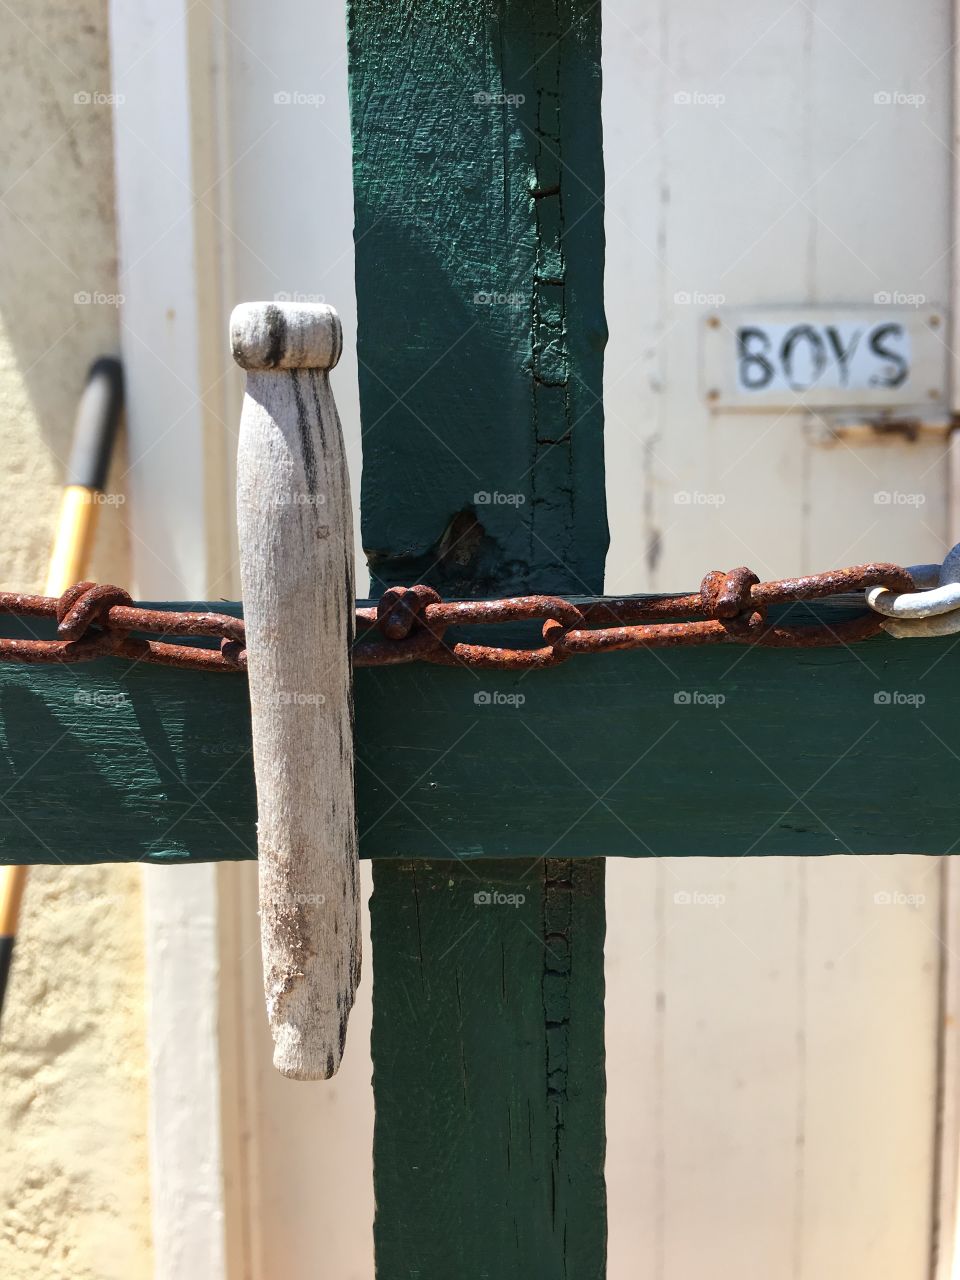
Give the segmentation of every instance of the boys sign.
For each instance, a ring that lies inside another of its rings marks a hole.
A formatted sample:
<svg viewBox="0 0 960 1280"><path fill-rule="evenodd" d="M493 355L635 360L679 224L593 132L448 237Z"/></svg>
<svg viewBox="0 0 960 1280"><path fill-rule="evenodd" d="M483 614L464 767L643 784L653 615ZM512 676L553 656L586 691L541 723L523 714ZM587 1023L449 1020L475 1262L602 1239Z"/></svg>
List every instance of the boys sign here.
<svg viewBox="0 0 960 1280"><path fill-rule="evenodd" d="M928 308L905 309L881 305L863 309L717 310L707 316L704 350L705 395L715 408L803 409L810 407L921 406L944 399L945 348L938 330L944 326L942 312Z"/></svg>

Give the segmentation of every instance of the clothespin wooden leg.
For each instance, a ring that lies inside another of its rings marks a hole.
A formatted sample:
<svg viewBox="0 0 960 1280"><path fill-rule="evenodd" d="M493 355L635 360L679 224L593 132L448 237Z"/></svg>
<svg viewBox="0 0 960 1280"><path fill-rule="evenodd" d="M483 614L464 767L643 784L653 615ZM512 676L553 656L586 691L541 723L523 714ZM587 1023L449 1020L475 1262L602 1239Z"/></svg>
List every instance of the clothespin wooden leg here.
<svg viewBox="0 0 960 1280"><path fill-rule="evenodd" d="M254 303L237 306L230 321L233 357L247 372L238 455L238 526L257 795L261 935L267 1010L275 1046L274 1064L284 1075L298 1079L331 1078L340 1063L360 970L358 850L355 817L351 647L354 623L352 507L341 429L327 376L342 350L337 312L325 305Z"/></svg>

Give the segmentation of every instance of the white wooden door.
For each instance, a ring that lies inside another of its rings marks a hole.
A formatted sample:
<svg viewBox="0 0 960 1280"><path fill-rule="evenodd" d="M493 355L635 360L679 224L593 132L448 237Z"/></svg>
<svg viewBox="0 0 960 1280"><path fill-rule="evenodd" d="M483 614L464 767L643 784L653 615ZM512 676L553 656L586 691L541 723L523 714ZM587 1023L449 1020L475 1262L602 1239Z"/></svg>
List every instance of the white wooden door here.
<svg viewBox="0 0 960 1280"><path fill-rule="evenodd" d="M951 292L952 26L949 6L895 0L866 9L854 0L767 5L741 0L720 7L701 0L604 0L608 265L607 468L613 541L607 591L692 589L707 569L747 564L764 578L878 559L912 562L942 559L948 533L945 441L820 444L824 421L805 412L712 412L701 373L704 317L721 306L886 305L881 295L924 295L925 304L948 304ZM941 950L939 859L854 857L694 860L608 864L608 1166L612 1279L923 1280L931 1274ZM783 810L816 824L816 789L801 799L796 779L782 776ZM945 324L933 344L945 376L951 339ZM758 767L749 741L730 740L748 767Z"/></svg>

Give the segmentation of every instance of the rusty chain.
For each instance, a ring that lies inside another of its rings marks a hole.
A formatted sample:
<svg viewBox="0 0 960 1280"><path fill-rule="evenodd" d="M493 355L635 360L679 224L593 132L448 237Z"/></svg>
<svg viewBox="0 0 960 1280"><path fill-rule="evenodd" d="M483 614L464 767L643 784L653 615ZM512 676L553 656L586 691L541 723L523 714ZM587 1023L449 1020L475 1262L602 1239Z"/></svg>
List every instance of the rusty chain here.
<svg viewBox="0 0 960 1280"><path fill-rule="evenodd" d="M240 670L245 668L245 633L243 620L220 614L147 609L133 605L132 597L122 588L83 581L56 597L0 592L0 614L57 619L57 639L0 639L0 660L21 663L76 663L103 657L117 657L201 670ZM134 631L170 636L219 637L219 649L172 644L132 635Z"/></svg>
<svg viewBox="0 0 960 1280"><path fill-rule="evenodd" d="M869 610L842 621L790 626L767 620L767 608L884 587L892 591L912 591L914 584L909 571L892 563L874 563L813 575L763 582L747 568L708 572L698 592L682 595L596 599L578 604L564 598L540 595L494 600L443 601L436 591L424 585L389 588L376 606L357 609L354 666L388 665L416 661L481 668L532 669L551 667L578 654L624 649L727 643L783 647L809 647L845 644L866 639L880 632L884 617ZM246 669L244 621L224 614L141 608L122 588L81 581L58 598L0 591L0 613L57 620L56 639L0 639L0 661L27 663L73 663L112 657L208 671L235 671ZM543 645L532 648L478 645L448 638L450 628L520 622L540 622ZM218 638L219 647L170 644L170 636ZM137 632L163 637L149 640Z"/></svg>

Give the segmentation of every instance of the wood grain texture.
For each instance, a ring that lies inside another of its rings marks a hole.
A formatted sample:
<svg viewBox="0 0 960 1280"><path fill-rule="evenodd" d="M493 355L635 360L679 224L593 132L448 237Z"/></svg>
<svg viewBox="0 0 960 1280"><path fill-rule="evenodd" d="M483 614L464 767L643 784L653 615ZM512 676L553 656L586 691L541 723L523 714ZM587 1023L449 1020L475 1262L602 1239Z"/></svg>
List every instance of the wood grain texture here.
<svg viewBox="0 0 960 1280"><path fill-rule="evenodd" d="M398 875L377 880L371 904L375 964L374 1043L377 1067L376 1152L377 1239L381 1275L436 1277L471 1276L600 1277L604 1256L598 1240L605 1214L603 1182L587 1158L603 1147L603 1019L604 862L540 860L533 863L485 862L467 865L414 862L389 868ZM401 874L412 888L407 894L396 891Z"/></svg>
<svg viewBox="0 0 960 1280"><path fill-rule="evenodd" d="M365 460L361 490L363 542L375 580L388 584L430 580L446 595L601 590L608 537L604 503L601 383L606 327L603 310L602 158L598 7L571 0L452 0L412 5L403 23L385 0L358 0L350 6L359 370Z"/></svg>
<svg viewBox="0 0 960 1280"><path fill-rule="evenodd" d="M607 541L602 450L603 259L599 7L584 0L454 0L407 6L402 22L386 0L354 0L349 7L361 416L365 445L360 527L375 583L427 581L446 594L477 596L520 590L600 591ZM602 989L603 905L599 895L585 908L586 882L601 883L601 865L571 876L547 858L542 842L533 859L548 883L569 883L563 967L552 958L554 894L548 889L522 943L500 923L501 980L473 982L490 944L479 926L458 941L456 963L467 979L451 999L452 956L441 947L423 961L415 984L404 980L407 954L417 954L418 865L374 864L374 1083L378 1115L375 1149L377 1275L382 1276L514 1275L600 1277L605 1269ZM437 1056L460 1043L460 1090L422 1094L419 1115L407 1109L407 1082L435 1077ZM485 845L502 853L498 788L484 787ZM462 1152L452 1179L439 1161L425 1178L411 1176L427 1149ZM549 1066L566 1017L579 1049L554 1070ZM438 840L424 829L409 855L429 859ZM511 1124L530 1143L526 1159L503 1140ZM499 873L515 881L532 867L502 863ZM431 1041L409 1034L411 1018L432 1028ZM471 1092L472 1079L483 1083L482 1107Z"/></svg>
<svg viewBox="0 0 960 1280"><path fill-rule="evenodd" d="M241 583L244 597L253 754L257 789L260 927L267 1011L275 1046L274 1065L285 1075L299 1080L329 1079L339 1067L360 970L359 889L354 791L353 697L350 652L354 622L352 509L342 435L327 375L340 351L340 323L332 307L260 303L236 307L230 322L234 359L248 371L238 445L238 518Z"/></svg>

